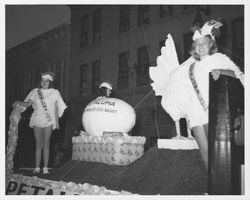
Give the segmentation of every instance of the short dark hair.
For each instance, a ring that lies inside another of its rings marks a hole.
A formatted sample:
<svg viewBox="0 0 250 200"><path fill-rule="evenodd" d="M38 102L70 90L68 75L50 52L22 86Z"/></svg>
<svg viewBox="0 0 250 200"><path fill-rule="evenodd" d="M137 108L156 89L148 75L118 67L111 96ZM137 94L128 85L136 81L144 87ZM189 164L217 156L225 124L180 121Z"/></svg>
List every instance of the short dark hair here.
<svg viewBox="0 0 250 200"><path fill-rule="evenodd" d="M99 87L98 94L100 96L107 96L107 88L105 87L101 87L100 89ZM112 90L111 91L112 93Z"/></svg>
<svg viewBox="0 0 250 200"><path fill-rule="evenodd" d="M218 48L215 40L213 39L211 39L213 38L209 35L203 37L207 37L209 40L210 45L211 43L211 47L209 51L209 55L211 55L218 52ZM197 60L201 59L199 57L199 56L195 50L196 41L195 43L195 40L192 44L191 50L189 52L191 56Z"/></svg>

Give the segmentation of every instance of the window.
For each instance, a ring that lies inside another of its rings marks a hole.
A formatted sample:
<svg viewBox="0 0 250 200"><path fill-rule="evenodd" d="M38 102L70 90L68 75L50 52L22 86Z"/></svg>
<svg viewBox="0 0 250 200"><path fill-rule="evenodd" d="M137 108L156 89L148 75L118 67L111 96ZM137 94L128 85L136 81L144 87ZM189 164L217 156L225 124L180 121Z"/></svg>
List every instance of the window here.
<svg viewBox="0 0 250 200"><path fill-rule="evenodd" d="M100 81L100 61L94 61L92 64L92 94L97 94L98 88Z"/></svg>
<svg viewBox="0 0 250 200"><path fill-rule="evenodd" d="M233 59L236 63L241 69L243 72L244 70L244 18L242 17L237 19L236 19L232 21L232 37L233 55Z"/></svg>
<svg viewBox="0 0 250 200"><path fill-rule="evenodd" d="M88 46L88 15L87 15L83 17L82 16L81 23L81 46L82 48L86 46Z"/></svg>
<svg viewBox="0 0 250 200"><path fill-rule="evenodd" d="M136 81L136 85L139 86L145 85L149 83L149 72L148 74L150 64L149 60L149 56L148 51L146 46L137 49L137 63L135 67L136 72L137 76Z"/></svg>
<svg viewBox="0 0 250 200"><path fill-rule="evenodd" d="M87 64L83 64L85 65L81 65L80 68L80 82L79 91L80 95L86 95L87 93L87 66L88 68Z"/></svg>
<svg viewBox="0 0 250 200"><path fill-rule="evenodd" d="M199 6L197 5L183 5L183 10L186 10L195 9Z"/></svg>
<svg viewBox="0 0 250 200"><path fill-rule="evenodd" d="M129 14L130 10L129 9L129 5L124 5L120 6L120 25L119 29L120 33L129 31Z"/></svg>
<svg viewBox="0 0 250 200"><path fill-rule="evenodd" d="M173 15L173 6L171 5L161 5L160 8L160 18L165 18L165 17Z"/></svg>
<svg viewBox="0 0 250 200"><path fill-rule="evenodd" d="M138 6L138 26L141 26L146 25L150 23L150 6L148 5L142 5Z"/></svg>
<svg viewBox="0 0 250 200"><path fill-rule="evenodd" d="M123 89L128 88L128 84L129 74L128 75L129 70L128 59L128 54L129 56L128 52L123 52L125 53L120 53L119 56L119 67L118 84L118 89Z"/></svg>
<svg viewBox="0 0 250 200"><path fill-rule="evenodd" d="M65 62L66 61L62 60L51 64L49 64L49 71L51 71L55 73L55 78L54 85L55 83L55 88L60 89L58 90L63 91L65 88Z"/></svg>
<svg viewBox="0 0 250 200"><path fill-rule="evenodd" d="M96 11L93 14L93 43L97 43L97 42L101 41L101 11L100 9Z"/></svg>

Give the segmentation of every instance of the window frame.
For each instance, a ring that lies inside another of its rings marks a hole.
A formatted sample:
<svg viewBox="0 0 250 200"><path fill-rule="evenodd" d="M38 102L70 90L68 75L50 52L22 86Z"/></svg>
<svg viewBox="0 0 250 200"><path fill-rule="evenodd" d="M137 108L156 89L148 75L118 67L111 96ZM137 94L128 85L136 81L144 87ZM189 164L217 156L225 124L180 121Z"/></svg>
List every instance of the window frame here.
<svg viewBox="0 0 250 200"><path fill-rule="evenodd" d="M99 10L95 10L92 15L93 19L93 25L92 23L93 30L92 28L93 34L93 44L95 44L101 41L102 37L101 32L102 28L101 23L102 23L101 16L101 9L97 9Z"/></svg>
<svg viewBox="0 0 250 200"><path fill-rule="evenodd" d="M150 24L150 5L138 5L138 24L139 28L140 26L144 26Z"/></svg>
<svg viewBox="0 0 250 200"><path fill-rule="evenodd" d="M129 56L129 52L127 51L123 52L118 54L118 68L119 66L118 73L118 88L119 90L126 89L128 88L129 80L129 62L128 58ZM124 61L126 62L123 62Z"/></svg>
<svg viewBox="0 0 250 200"><path fill-rule="evenodd" d="M149 46L143 46L138 48L137 49L137 63L135 68L136 72L136 86L143 86L148 84L150 79L149 78L149 72L150 62L149 51L148 53ZM146 58L146 61L143 59ZM146 52L146 54L144 53L142 52ZM141 53L139 52L142 51ZM142 58L143 57L145 58Z"/></svg>
<svg viewBox="0 0 250 200"><path fill-rule="evenodd" d="M79 75L80 73L79 82L79 95L82 96L87 95L88 91L87 82L88 84L87 74L88 76L87 72L88 74L88 64L82 64L81 66L80 64ZM83 84L84 82L86 87L83 87Z"/></svg>
<svg viewBox="0 0 250 200"><path fill-rule="evenodd" d="M159 15L160 19L165 19L163 18L169 17L174 15L174 10L173 5L160 5L159 10Z"/></svg>
<svg viewBox="0 0 250 200"><path fill-rule="evenodd" d="M98 91L98 87L100 83L101 75L101 61L99 60L95 60L97 61L93 61L92 64L92 94L95 95L99 92L96 91Z"/></svg>
<svg viewBox="0 0 250 200"><path fill-rule="evenodd" d="M83 48L87 46L88 46L88 35L89 31L88 26L88 20L89 16L88 15L84 15L81 19L81 29L80 42L81 48ZM85 39L83 42L83 36L84 38L85 36L84 40Z"/></svg>
<svg viewBox="0 0 250 200"><path fill-rule="evenodd" d="M119 33L124 33L129 31L130 29L130 6L128 5L120 5L119 10L120 8L119 23Z"/></svg>

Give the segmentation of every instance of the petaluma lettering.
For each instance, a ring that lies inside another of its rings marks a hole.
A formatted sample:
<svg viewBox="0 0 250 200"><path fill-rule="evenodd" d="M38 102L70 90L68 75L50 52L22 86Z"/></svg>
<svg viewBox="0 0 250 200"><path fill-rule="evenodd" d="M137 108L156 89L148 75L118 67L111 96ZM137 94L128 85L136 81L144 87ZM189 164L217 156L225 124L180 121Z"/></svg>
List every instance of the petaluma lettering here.
<svg viewBox="0 0 250 200"><path fill-rule="evenodd" d="M96 101L95 99L92 103L91 101L91 104L99 104L106 105L115 106L115 102L113 101L98 99Z"/></svg>

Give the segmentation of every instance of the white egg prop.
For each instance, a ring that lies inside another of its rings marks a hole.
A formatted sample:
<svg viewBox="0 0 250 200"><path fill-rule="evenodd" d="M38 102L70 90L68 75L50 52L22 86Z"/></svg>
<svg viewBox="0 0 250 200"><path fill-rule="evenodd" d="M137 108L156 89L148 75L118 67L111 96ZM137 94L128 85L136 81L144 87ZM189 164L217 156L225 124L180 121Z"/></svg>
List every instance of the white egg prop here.
<svg viewBox="0 0 250 200"><path fill-rule="evenodd" d="M104 132L117 132L128 133L132 129L135 124L136 116L135 111L129 104L122 100L115 98L98 97L98 98L90 102L85 108L82 116L82 120L83 126L86 132L91 135L98 136L102 136Z"/></svg>

